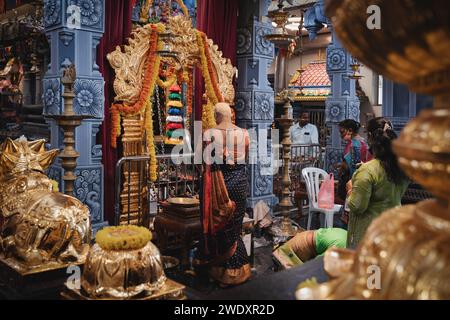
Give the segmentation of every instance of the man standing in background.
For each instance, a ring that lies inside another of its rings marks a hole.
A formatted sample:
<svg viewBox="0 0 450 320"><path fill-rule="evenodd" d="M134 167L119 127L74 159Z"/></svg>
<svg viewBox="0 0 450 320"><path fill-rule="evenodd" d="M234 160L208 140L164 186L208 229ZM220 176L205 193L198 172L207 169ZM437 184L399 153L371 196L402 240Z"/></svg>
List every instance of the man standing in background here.
<svg viewBox="0 0 450 320"><path fill-rule="evenodd" d="M292 144L308 145L319 144L319 139L318 130L315 125L310 123L310 117L308 112L302 112L298 122L290 128L290 133ZM312 148L308 148L308 156L317 156L317 150L313 152ZM305 157L305 148L301 148L300 154ZM298 156L297 151L293 152L292 156Z"/></svg>
<svg viewBox="0 0 450 320"><path fill-rule="evenodd" d="M290 128L291 140L293 144L301 144L305 145L318 144L319 142L318 129L314 124L309 123L310 121L309 112L302 112L301 116L299 119L299 121Z"/></svg>

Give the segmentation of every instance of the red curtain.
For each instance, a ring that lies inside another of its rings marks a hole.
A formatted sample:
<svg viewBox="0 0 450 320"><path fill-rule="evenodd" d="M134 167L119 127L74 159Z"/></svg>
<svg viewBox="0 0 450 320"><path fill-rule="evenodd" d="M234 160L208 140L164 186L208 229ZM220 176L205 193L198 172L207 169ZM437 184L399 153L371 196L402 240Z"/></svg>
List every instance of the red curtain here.
<svg viewBox="0 0 450 320"><path fill-rule="evenodd" d="M197 15L197 29L204 32L208 38L212 39L222 52L224 57L229 58L234 66L236 66L237 34L238 0L198 0ZM204 82L198 69L195 75L196 79L195 84L195 110L196 120L201 120L202 96L204 89Z"/></svg>
<svg viewBox="0 0 450 320"><path fill-rule="evenodd" d="M111 130L110 107L114 97L113 85L115 74L106 57L107 54L115 50L116 46L125 44L130 34L132 26L131 18L132 10L132 1L126 0L116 0L114 1L105 1L105 32L97 48L97 63L104 78L105 84L105 97L104 120L101 129L101 139L103 156L104 174L104 207L105 219L111 222L114 221L114 202L115 196L114 192L115 178L115 165L117 161L117 150L111 147Z"/></svg>

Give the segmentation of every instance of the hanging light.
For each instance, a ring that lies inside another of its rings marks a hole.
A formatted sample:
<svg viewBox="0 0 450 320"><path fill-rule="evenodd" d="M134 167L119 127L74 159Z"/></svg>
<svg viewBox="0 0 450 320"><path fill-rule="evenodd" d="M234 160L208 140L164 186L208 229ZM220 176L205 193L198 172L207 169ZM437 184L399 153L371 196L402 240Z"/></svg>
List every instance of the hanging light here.
<svg viewBox="0 0 450 320"><path fill-rule="evenodd" d="M351 63L350 66L352 70L353 73L350 75L349 76L350 79L358 80L362 78L363 77L360 72L360 69L361 65L357 59L353 58Z"/></svg>
<svg viewBox="0 0 450 320"><path fill-rule="evenodd" d="M298 74L298 86L300 87L299 91L296 95L302 95L304 94L303 89L302 79L302 75L305 70L304 68L303 70L303 46L302 29L304 29L304 12L302 11L300 17L296 17L294 18L299 19L298 26L298 39L299 47L300 65L298 69L296 70Z"/></svg>
<svg viewBox="0 0 450 320"><path fill-rule="evenodd" d="M287 29L291 31L295 31L299 29L300 24L302 17L292 16L287 19L287 23L285 27Z"/></svg>
<svg viewBox="0 0 450 320"><path fill-rule="evenodd" d="M268 18L272 20L272 25L274 28L273 33L264 36L265 39L275 44L275 46L281 47L288 46L291 41L295 39L295 36L288 33L286 29L287 23L288 25L289 13L283 10L283 6L280 2L278 5L278 10L272 11L268 13Z"/></svg>

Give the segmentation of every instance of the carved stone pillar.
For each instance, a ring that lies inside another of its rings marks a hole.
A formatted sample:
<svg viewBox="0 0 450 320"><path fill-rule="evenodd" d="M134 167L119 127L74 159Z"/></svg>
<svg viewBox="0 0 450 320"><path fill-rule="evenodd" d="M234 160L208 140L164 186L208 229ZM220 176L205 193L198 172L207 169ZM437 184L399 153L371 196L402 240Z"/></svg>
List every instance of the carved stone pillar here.
<svg viewBox="0 0 450 320"><path fill-rule="evenodd" d="M44 5L44 20L45 32L48 38L51 50L51 60L43 81L43 92L44 114L61 114L64 107L63 99L61 95L62 87L60 80L62 68L73 63L78 71L75 86L74 110L76 114L90 115L96 119L85 120L81 126L76 129L75 135L76 143L75 148L80 154L77 167L74 172L77 178L74 184L74 195L89 207L91 214L93 228L96 229L104 225L103 198L103 173L101 145L97 144L97 134L103 120L104 110L104 82L96 61L96 48L104 31L104 0L47 0ZM54 121L48 120L51 132L51 147L62 147L63 137L61 130ZM61 166L58 162L49 169L49 176L59 182L61 191L63 189L62 170Z"/></svg>
<svg viewBox="0 0 450 320"><path fill-rule="evenodd" d="M335 165L342 161L343 144L340 136L338 123L345 119L352 119L358 122L360 121L360 103L359 99L356 95L355 84L355 80L348 77L353 73L350 66L353 59L351 55L347 52L337 40L333 30L332 38L332 42L327 49L327 72L330 78L332 86L331 91L331 95L326 99L325 120L331 134L327 139L326 152L326 171L335 171Z"/></svg>
<svg viewBox="0 0 450 320"><path fill-rule="evenodd" d="M255 1L239 1L238 41L237 50L238 79L235 104L237 125L250 130L269 129L274 119L274 93L268 82L267 75L268 66L272 62L274 55L274 49L273 44L263 38L270 33L272 28L269 22L262 22L262 17L266 16L270 1L263 0ZM247 202L247 207L253 207L258 201L263 200L271 207L276 200L273 194L273 176L264 172L264 168L269 168L271 164L269 159L258 159L258 164L249 165L249 196ZM271 156L271 143L269 139L268 144L268 155ZM251 146L251 150L256 150L257 145L256 141Z"/></svg>

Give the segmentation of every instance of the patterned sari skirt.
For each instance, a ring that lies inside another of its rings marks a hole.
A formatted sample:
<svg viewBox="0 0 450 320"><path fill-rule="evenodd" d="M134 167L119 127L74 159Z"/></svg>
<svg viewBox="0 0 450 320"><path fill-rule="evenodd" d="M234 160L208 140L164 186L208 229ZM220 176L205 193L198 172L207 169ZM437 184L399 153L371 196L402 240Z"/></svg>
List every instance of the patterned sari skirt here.
<svg viewBox="0 0 450 320"><path fill-rule="evenodd" d="M212 171L219 170L222 172L225 184L230 200L234 201L236 205L235 212L228 222L219 230L213 235L208 235L201 244L200 248L208 248L207 253L203 255L209 258L210 264L210 269L209 273L212 278L221 283L227 285L236 285L247 281L251 275L251 270L246 249L241 237L243 219L245 214L248 184L246 169L246 165L212 165Z"/></svg>

